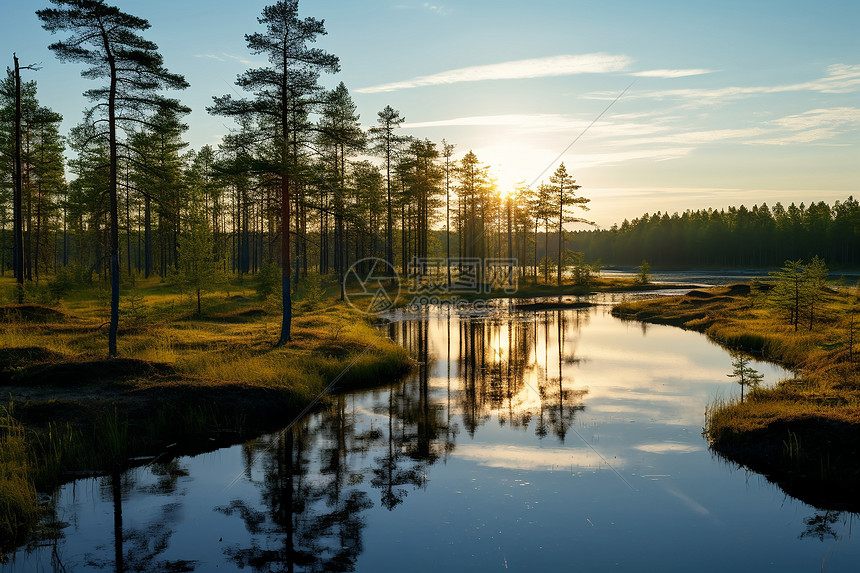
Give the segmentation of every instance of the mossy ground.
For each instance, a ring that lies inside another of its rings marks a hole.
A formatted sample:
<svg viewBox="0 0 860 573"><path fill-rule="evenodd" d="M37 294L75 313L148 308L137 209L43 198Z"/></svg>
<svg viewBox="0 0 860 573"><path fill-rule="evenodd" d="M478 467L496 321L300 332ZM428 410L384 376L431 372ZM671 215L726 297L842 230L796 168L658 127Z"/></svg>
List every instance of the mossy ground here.
<svg viewBox="0 0 860 573"><path fill-rule="evenodd" d="M723 401L709 405L706 430L714 449L729 458L771 477L791 493L811 503L834 508L860 510L860 451L860 304L856 289L825 289L820 294L820 307L810 330L808 320L796 331L767 301L767 293L744 284L691 291L688 295L620 304L613 309L613 314L623 318L677 326L703 332L720 344L781 364L795 373L793 378L779 382L774 388L763 388L750 393L745 401Z"/></svg>
<svg viewBox="0 0 860 573"><path fill-rule="evenodd" d="M18 540L39 513L33 511L36 490L53 486L68 477L104 471L129 464L129 458L167 456L209 449L290 423L309 403L326 394L333 379L340 388L391 383L411 368L407 353L374 328L368 318L336 299L318 285L312 293L299 291L295 296L291 343L275 348L281 326L280 300L260 298L252 288L240 284L226 285L225 291L206 295L200 315L196 313L196 300L157 280L141 281L122 291L118 358L107 358L107 299L101 286L75 290L60 302L48 305L30 299L21 305L10 303L12 285L8 278L0 280L0 292L8 293L0 305L0 391L3 395L5 427L0 428L0 510L7 522L0 521L0 539L6 547Z"/></svg>

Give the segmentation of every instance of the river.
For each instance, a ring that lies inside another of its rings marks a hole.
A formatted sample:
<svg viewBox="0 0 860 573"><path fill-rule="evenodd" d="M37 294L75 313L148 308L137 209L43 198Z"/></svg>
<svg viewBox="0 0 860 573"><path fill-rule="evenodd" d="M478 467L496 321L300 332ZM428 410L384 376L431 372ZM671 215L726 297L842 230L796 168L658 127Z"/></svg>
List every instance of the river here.
<svg viewBox="0 0 860 573"><path fill-rule="evenodd" d="M671 327L625 322L610 316L608 303L591 308L525 313L501 311L461 316L438 310L395 314L385 333L407 347L419 363L413 376L381 389L337 395L323 409L274 434L212 452L130 470L121 475L81 480L61 486L53 496L52 526L42 540L18 551L1 571L459 571L852 571L860 561L860 542L852 532L854 515L817 509L786 495L774 483L712 455L702 434L705 406L716 398L738 396L741 388L727 376L731 371L731 356L699 334ZM787 374L777 366L753 363L771 385Z"/></svg>

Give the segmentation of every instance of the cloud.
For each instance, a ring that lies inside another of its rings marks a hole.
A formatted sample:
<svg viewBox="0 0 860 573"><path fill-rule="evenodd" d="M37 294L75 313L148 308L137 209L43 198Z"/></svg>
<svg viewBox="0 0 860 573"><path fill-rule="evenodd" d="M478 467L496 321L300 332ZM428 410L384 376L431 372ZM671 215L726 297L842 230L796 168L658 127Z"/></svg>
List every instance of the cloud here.
<svg viewBox="0 0 860 573"><path fill-rule="evenodd" d="M199 58L212 59L220 62L235 61L247 66L259 66L266 65L262 62L249 60L241 56L225 53L219 54L195 54L194 57Z"/></svg>
<svg viewBox="0 0 860 573"><path fill-rule="evenodd" d="M426 10L434 13L441 16L446 16L451 13L451 9L443 5L437 4L432 4L428 2L424 2L421 7Z"/></svg>
<svg viewBox="0 0 860 573"><path fill-rule="evenodd" d="M602 153L581 153L576 155L576 165L578 169L611 165L637 160L665 161L677 159L684 157L695 149L692 147L673 147L675 148L639 149L629 151Z"/></svg>
<svg viewBox="0 0 860 573"><path fill-rule="evenodd" d="M748 140L752 137L765 135L770 132L762 127L750 127L748 128L689 131L680 130L655 137L619 139L612 142L613 146L620 147L648 145L663 145L667 144L682 145L699 145L729 140Z"/></svg>
<svg viewBox="0 0 860 573"><path fill-rule="evenodd" d="M414 10L418 9L430 12L440 16L446 16L452 13L452 9L442 4L436 4L429 2L424 2L420 4L397 4L392 7L396 10Z"/></svg>
<svg viewBox="0 0 860 573"><path fill-rule="evenodd" d="M804 144L825 142L833 139L847 131L856 130L860 124L860 108L846 107L834 107L836 108L815 109L799 114L787 116L769 122L770 129L763 138L749 140L749 144L777 145L781 146L799 143Z"/></svg>
<svg viewBox="0 0 860 573"><path fill-rule="evenodd" d="M495 127L515 129L524 133L540 133L561 132L578 133L589 127L593 120L592 116L573 117L565 114L499 114L482 116L469 116L403 124L402 128L411 129L446 127ZM592 126L591 131L602 136L629 136L649 134L663 130L658 121L646 122L618 121L603 121ZM617 119L628 119L618 115Z"/></svg>
<svg viewBox="0 0 860 573"><path fill-rule="evenodd" d="M602 53L577 55L564 55L504 62L496 64L459 68L425 76L420 76L402 81L361 88L355 91L361 93L380 93L426 86L490 80L538 78L588 73L610 73L625 71L633 61L627 56Z"/></svg>
<svg viewBox="0 0 860 573"><path fill-rule="evenodd" d="M507 445L464 444L456 446L456 454L459 458L473 461L483 466L499 468L526 470L581 469L595 469L603 467L606 463L598 455L591 451L580 448L538 448ZM616 469L624 467L626 461L617 457L612 457L612 464Z"/></svg>
<svg viewBox="0 0 860 573"><path fill-rule="evenodd" d="M799 130L818 128L823 126L846 125L860 125L860 108L846 107L836 107L832 108L815 109L803 113L789 116L782 118L773 122L777 125L788 129Z"/></svg>
<svg viewBox="0 0 860 573"><path fill-rule="evenodd" d="M703 448L699 446L669 442L665 442L661 443L641 444L633 447L634 449L645 452L658 454L681 453L679 454L701 451Z"/></svg>
<svg viewBox="0 0 860 573"><path fill-rule="evenodd" d="M833 64L827 67L825 76L811 81L772 86L730 86L713 89L677 89L635 93L629 93L624 97L631 98L672 99L686 100L690 105L707 105L724 101L761 95L805 91L832 94L840 94L851 93L860 89L860 65ZM594 99L613 100L618 94L610 92L595 92L584 97Z"/></svg>
<svg viewBox="0 0 860 573"><path fill-rule="evenodd" d="M675 78L684 77L714 73L716 70L700 69L656 69L632 73L631 75L639 77Z"/></svg>

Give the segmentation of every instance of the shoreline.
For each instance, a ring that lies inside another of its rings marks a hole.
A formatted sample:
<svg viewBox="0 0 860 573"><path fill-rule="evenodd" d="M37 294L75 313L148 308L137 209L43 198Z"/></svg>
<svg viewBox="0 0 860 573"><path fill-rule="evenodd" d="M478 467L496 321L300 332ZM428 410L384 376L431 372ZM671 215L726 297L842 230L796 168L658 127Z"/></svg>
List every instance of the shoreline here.
<svg viewBox="0 0 860 573"><path fill-rule="evenodd" d="M787 493L819 509L860 511L860 492L856 488L860 475L860 378L857 365L847 359L847 351L839 336L845 326L842 321L843 306L854 304L849 293L828 290L825 296L830 311L820 327L796 332L768 316L768 308L750 284L735 284L691 291L685 295L618 304L612 310L612 315L622 319L673 326L702 333L725 348L773 362L796 371L795 377L778 383L775 387L750 391L744 404L734 400L717 401L707 407L705 432L711 449L724 459L755 471L781 487Z"/></svg>
<svg viewBox="0 0 860 573"><path fill-rule="evenodd" d="M0 548L5 553L25 542L40 516L39 495L74 479L101 475L183 455L192 455L238 443L255 436L282 428L332 394L395 383L414 367L406 351L379 332L367 318L339 304L327 304L294 317L293 342L286 347L274 348L270 333L278 327L280 317L243 301L230 303L229 312L187 317L164 324L152 317L144 327L127 325L119 332L127 347L114 359L87 350L106 335L85 311L67 311L34 304L0 306L3 328L0 350L0 389L5 395L0 416L0 463ZM132 353L128 350L148 338L156 348L143 347ZM337 386L328 391L329 384L337 378ZM166 339L173 340L169 348L163 348Z"/></svg>

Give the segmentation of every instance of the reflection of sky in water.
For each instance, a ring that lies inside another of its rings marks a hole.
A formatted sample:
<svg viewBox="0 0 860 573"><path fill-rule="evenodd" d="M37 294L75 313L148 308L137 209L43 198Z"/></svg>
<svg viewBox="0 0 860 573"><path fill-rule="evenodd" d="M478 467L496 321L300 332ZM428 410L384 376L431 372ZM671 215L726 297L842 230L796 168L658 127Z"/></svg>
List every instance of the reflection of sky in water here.
<svg viewBox="0 0 860 573"><path fill-rule="evenodd" d="M633 571L819 570L852 571L860 557L860 544L851 534L850 517L825 514L790 498L758 476L734 468L712 457L702 436L704 406L716 397L738 396L740 387L725 375L731 371L730 356L701 335L673 328L621 322L601 307L590 310L526 314L511 321L499 317L462 322L433 313L422 331L415 322L394 323L394 336L412 349L426 366L393 392L382 390L348 395L300 425L290 459L301 461L289 487L285 478L282 435L265 436L248 444L180 460L167 468L131 470L122 478L123 547L130 570L161 570L181 562L196 571L281 570L283 565L237 559L251 555L282 556L287 536L275 510L291 507L294 545L315 548L295 571L357 567L358 571L608 570ZM56 550L68 571L114 569L114 516L110 478L71 483L59 491L58 519L69 524ZM47 546L2 567L2 571L51 570L51 549ZM770 385L783 374L778 367L756 363ZM276 501L286 486L297 492L292 507ZM829 528L819 537L807 535L811 526L829 520ZM475 364L460 358L474 339ZM318 540L302 537L315 528L325 531Z"/></svg>

